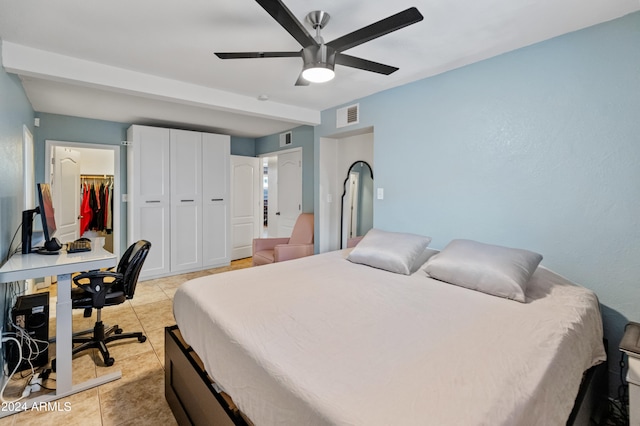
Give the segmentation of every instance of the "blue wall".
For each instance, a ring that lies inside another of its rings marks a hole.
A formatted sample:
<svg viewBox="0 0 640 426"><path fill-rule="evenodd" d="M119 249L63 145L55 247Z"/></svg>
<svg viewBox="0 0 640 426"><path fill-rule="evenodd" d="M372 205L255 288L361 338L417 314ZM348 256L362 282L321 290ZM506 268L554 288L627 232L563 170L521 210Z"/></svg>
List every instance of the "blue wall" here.
<svg viewBox="0 0 640 426"><path fill-rule="evenodd" d="M33 135L34 112L27 98L19 78L15 75L7 73L0 63L0 265L4 262L7 253L11 248L15 249L20 242L20 232L16 235L16 239L10 248L11 241L21 222L21 213L24 207L23 182L23 125L26 125ZM13 301L7 292L3 292L0 302L0 323L6 331L6 309L12 305ZM4 353L0 351L0 366L4 366ZM2 44L0 39L0 62L2 57ZM9 289L3 285L3 289Z"/></svg>
<svg viewBox="0 0 640 426"><path fill-rule="evenodd" d="M375 187L384 188L385 199L375 201L374 226L384 229L419 233L433 236L432 247L441 249L453 238L465 238L535 250L545 256L542 264L596 292L602 304L605 332L610 341L611 369L617 371L617 347L627 320L640 320L640 12L626 17L560 37L440 75L360 99L360 127L374 126ZM322 113L322 124L316 128L315 140L336 133L334 108ZM615 386L620 380L612 375L611 380ZM315 199L319 202L317 184Z"/></svg>
<svg viewBox="0 0 640 426"><path fill-rule="evenodd" d="M292 134L292 143L285 148L279 147L279 134L277 134L255 139L255 155L258 156L262 154L269 153L292 148L302 147L302 212L314 212L314 128L310 126L301 126L291 130Z"/></svg>
<svg viewBox="0 0 640 426"><path fill-rule="evenodd" d="M19 78L15 75L8 73L0 66L0 264L5 257L14 233L21 222L21 214L24 205L23 190L23 125L26 125L33 135L34 112L27 98ZM0 42L0 60L1 62L2 46ZM18 239L13 248L20 242L19 234Z"/></svg>
<svg viewBox="0 0 640 426"><path fill-rule="evenodd" d="M256 155L255 150L255 139L251 138L246 138L231 136L230 147L230 151L231 155L248 156L253 157Z"/></svg>

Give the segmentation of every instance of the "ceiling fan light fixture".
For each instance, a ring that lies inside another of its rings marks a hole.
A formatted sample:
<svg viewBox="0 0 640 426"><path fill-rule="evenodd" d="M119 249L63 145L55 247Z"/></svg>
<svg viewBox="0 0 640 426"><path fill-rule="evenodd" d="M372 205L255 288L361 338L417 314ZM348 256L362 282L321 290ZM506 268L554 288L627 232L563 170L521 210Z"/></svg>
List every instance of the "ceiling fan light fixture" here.
<svg viewBox="0 0 640 426"><path fill-rule="evenodd" d="M304 48L302 52L303 63L302 78L312 83L323 83L332 80L335 76L334 68L335 64L335 50L327 46L323 43L322 38L318 36L319 46L309 46Z"/></svg>
<svg viewBox="0 0 640 426"><path fill-rule="evenodd" d="M335 73L332 67L327 64L313 64L310 68L305 68L302 72L302 77L306 80L312 83L322 83L327 82L331 80L335 77Z"/></svg>

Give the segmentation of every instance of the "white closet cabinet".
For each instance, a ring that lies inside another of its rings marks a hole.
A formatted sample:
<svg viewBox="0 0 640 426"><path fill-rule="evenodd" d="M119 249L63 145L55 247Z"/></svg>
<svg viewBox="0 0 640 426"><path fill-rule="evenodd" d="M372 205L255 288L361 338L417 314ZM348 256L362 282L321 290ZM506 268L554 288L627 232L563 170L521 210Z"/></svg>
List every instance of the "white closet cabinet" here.
<svg viewBox="0 0 640 426"><path fill-rule="evenodd" d="M134 155L140 148L136 145L144 145L145 136L135 139L136 129L143 134L149 129L164 131L169 142L166 147L169 166L162 177L168 179L169 197L165 205L167 229L163 243L158 249L167 259L167 270L151 269L147 270L146 262L141 277L147 278L199 270L229 264L230 260L229 219L229 186L230 136L172 129L158 129L140 126L132 126L134 138L130 139L133 145L128 148ZM134 193L129 202L129 209L133 217L143 207ZM153 243L150 255L157 249L152 238L153 234L137 234L129 232L130 242L144 237ZM147 171L143 168L136 170L129 169L129 175L138 175L137 180L145 180Z"/></svg>
<svg viewBox="0 0 640 426"><path fill-rule="evenodd" d="M203 210L203 235L208 236L202 241L203 251L203 267L212 267L229 263L231 258L230 223L230 137L226 135L212 134L202 134L203 194L202 206ZM219 225L225 223L224 227Z"/></svg>
<svg viewBox="0 0 640 426"><path fill-rule="evenodd" d="M202 210L202 133L196 132L170 129L171 142L171 272L189 271L202 266L203 217Z"/></svg>
<svg viewBox="0 0 640 426"><path fill-rule="evenodd" d="M130 144L127 151L127 164L128 218L127 222L128 230L128 245L142 238L151 242L152 247L145 262L141 276L158 276L170 274L170 255L169 251L170 237L170 137L169 130L165 129L142 126L131 126L127 132L127 139Z"/></svg>

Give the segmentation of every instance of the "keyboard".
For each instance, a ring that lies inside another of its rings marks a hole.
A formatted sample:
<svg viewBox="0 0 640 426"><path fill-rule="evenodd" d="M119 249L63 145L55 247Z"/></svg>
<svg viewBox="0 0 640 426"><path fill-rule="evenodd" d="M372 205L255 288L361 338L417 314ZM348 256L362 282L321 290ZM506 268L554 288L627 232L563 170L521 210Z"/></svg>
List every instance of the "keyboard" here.
<svg viewBox="0 0 640 426"><path fill-rule="evenodd" d="M71 242L67 243L67 253L73 253L91 251L91 243L90 241L82 240L78 240Z"/></svg>

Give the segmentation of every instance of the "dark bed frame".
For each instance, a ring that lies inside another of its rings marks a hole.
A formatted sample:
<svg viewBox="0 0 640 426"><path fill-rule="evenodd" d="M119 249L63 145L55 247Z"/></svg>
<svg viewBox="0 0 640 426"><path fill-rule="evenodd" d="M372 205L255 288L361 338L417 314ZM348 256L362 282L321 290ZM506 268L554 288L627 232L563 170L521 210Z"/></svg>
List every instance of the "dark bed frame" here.
<svg viewBox="0 0 640 426"><path fill-rule="evenodd" d="M177 325L165 327L165 397L179 425L238 426L252 426L251 421L241 413L227 394L217 391L211 379L206 373L202 362L193 349L184 342ZM599 418L604 412L608 383L607 362L590 369L586 372L567 425L574 426L591 425L594 418L599 425Z"/></svg>

